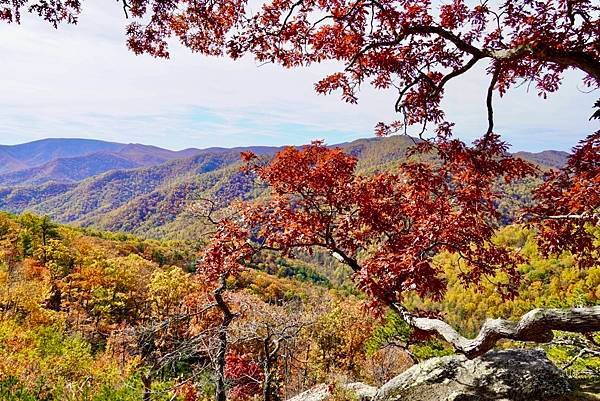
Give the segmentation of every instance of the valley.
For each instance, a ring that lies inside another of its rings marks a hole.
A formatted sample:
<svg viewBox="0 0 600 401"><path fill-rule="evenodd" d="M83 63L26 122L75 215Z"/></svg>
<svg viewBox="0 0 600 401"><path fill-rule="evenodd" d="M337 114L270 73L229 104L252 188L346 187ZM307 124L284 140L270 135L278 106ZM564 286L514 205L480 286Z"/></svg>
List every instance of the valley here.
<svg viewBox="0 0 600 401"><path fill-rule="evenodd" d="M251 150L267 160L282 148L262 147L192 149L176 152L145 145L130 145L88 140L68 140L56 139L4 148L4 152L17 156L26 151L33 155L23 160L31 167L24 169L6 164L0 178L0 210L15 213L29 211L50 217L57 222L114 231L121 231L154 238L193 238L201 228L190 211L190 204L199 199L217 199L223 209L236 199L247 199L259 196L263 189L254 185L240 170L241 165L240 152ZM392 169L405 159L406 150L414 143L409 137L396 136L387 138L372 138L334 145L357 157L359 173L366 174ZM537 153L517 152L517 156L538 165L542 169L561 167L566 162L567 152L546 151Z"/></svg>

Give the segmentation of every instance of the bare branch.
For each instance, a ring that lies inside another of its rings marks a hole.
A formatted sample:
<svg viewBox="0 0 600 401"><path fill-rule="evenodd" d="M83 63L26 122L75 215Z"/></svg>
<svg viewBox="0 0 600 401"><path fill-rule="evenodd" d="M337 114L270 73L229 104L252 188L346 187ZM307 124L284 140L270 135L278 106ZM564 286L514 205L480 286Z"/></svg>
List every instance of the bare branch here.
<svg viewBox="0 0 600 401"><path fill-rule="evenodd" d="M473 56L466 64L450 73L445 76L439 83L435 95L439 94L442 90L446 83L452 79L465 73L473 67L481 58L477 56Z"/></svg>
<svg viewBox="0 0 600 401"><path fill-rule="evenodd" d="M305 0L298 0L290 7L289 11L281 25L278 35L282 35L281 34L285 28L289 19L293 13L296 7L300 6L303 2Z"/></svg>
<svg viewBox="0 0 600 401"><path fill-rule="evenodd" d="M487 137L493 133L494 124L493 109L493 92L498 80L500 72L500 64L498 63L495 67L488 89L487 93L486 102L488 121L488 128L485 137Z"/></svg>
<svg viewBox="0 0 600 401"><path fill-rule="evenodd" d="M584 348L579 351L577 355L576 355L563 366L562 365L562 369L566 369L570 367L579 359L587 355L598 356L600 356L600 351L593 350L588 348Z"/></svg>
<svg viewBox="0 0 600 401"><path fill-rule="evenodd" d="M120 0L122 4L122 6L126 19L130 18L129 17L128 10L129 9L131 8L127 0Z"/></svg>
<svg viewBox="0 0 600 401"><path fill-rule="evenodd" d="M581 220L595 218L599 217L599 215L597 214L587 213L583 213L581 214L576 214L558 215L548 216L544 217L544 219L551 220Z"/></svg>
<svg viewBox="0 0 600 401"><path fill-rule="evenodd" d="M456 351L463 354L469 358L477 357L492 349L499 340L504 339L542 343L549 343L553 338L552 330L559 330L568 332L585 333L600 330L600 306L595 306L583 308L547 309L539 308L531 311L522 316L520 320L516 322L502 319L487 319L476 338L470 339L464 337L444 321L438 319L418 317L399 304L393 303L390 307L401 316L403 320L412 327L425 332L439 335L454 347Z"/></svg>

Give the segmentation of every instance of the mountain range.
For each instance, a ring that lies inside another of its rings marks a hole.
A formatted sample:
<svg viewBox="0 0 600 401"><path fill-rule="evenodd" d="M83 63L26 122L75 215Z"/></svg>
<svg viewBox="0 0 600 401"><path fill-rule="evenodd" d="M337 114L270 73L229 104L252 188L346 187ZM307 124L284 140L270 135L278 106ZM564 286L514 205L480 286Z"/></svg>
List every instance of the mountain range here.
<svg viewBox="0 0 600 401"><path fill-rule="evenodd" d="M74 182L115 169L127 169L146 166L155 166L171 160L190 157L200 152L200 149L188 149L180 151L173 151L153 146L137 144L125 144L95 140L81 139L45 139L37 141L13 146L0 146L0 185L14 185L41 184L54 181L61 182Z"/></svg>
<svg viewBox="0 0 600 401"><path fill-rule="evenodd" d="M16 213L27 211L47 215L60 222L115 231L123 231L151 237L191 238L201 228L189 205L201 198L216 199L224 208L235 198L250 198L258 196L263 189L257 186L239 170L241 151L250 151L268 158L282 148L275 147L213 148L173 151L152 146L79 139L46 139L14 146L0 146L0 210ZM359 158L358 171L364 173L390 168L404 159L406 151L414 142L404 135L385 138L369 138L336 145ZM564 165L568 154L560 151L546 151L537 153L521 152L514 154L545 168L555 168Z"/></svg>

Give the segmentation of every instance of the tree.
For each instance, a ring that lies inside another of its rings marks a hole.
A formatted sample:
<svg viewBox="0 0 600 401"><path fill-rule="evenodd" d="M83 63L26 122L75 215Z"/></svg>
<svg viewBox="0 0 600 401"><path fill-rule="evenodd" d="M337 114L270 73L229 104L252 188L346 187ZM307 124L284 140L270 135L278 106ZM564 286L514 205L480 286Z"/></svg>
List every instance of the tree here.
<svg viewBox="0 0 600 401"><path fill-rule="evenodd" d="M236 342L253 347L258 356L262 373L258 384L262 384L261 392L263 401L281 401L281 388L282 381L280 376L282 360L290 353L291 344L299 335L302 330L314 323L310 314L303 310L303 305L299 302L291 302L282 306L265 304L259 299L252 297L247 300L251 306L246 312L243 320L238 323Z"/></svg>
<svg viewBox="0 0 600 401"><path fill-rule="evenodd" d="M0 216L0 266L5 265L7 269L7 273L10 275L14 268L15 263L19 257L19 251L18 247L20 230L18 224L11 219L8 215L1 213Z"/></svg>
<svg viewBox="0 0 600 401"><path fill-rule="evenodd" d="M48 308L57 311L61 310L63 298L62 281L73 269L77 259L72 255L72 251L67 246L57 239L51 239L49 240L44 240L44 245L38 250L41 255L41 259L48 270L52 287L51 294L47 302Z"/></svg>
<svg viewBox="0 0 600 401"><path fill-rule="evenodd" d="M217 331L218 335L218 345L216 357L214 359L214 368L216 375L216 387L215 392L217 401L226 401L226 374L227 352L229 345L228 331L229 327L237 315L231 310L231 306L224 297L223 295L227 288L226 279L229 275L225 272L219 275L218 282L218 286L214 289L213 294L216 306L222 315L222 319Z"/></svg>
<svg viewBox="0 0 600 401"><path fill-rule="evenodd" d="M59 238L59 235L57 229L57 225L52 222L48 216L40 217L30 213L26 213L21 216L20 220L25 229L25 236L22 237L23 251L25 256L32 255L36 249L41 249L40 259L42 263L46 263L47 255L45 248L49 240Z"/></svg>
<svg viewBox="0 0 600 401"><path fill-rule="evenodd" d="M143 371L139 374L144 388L143 401L150 401L152 397L152 383L158 375L168 376L169 367L176 371L172 365L186 363L195 356L193 352L189 352L189 328L192 321L205 310L197 310L186 303L187 298L193 295L199 297L197 284L193 282L190 274L184 272L178 267L172 266L156 270L150 275L147 291L147 299L151 305L144 314L140 313L134 314L129 326L124 329L125 337L129 336L135 344L134 348L141 359ZM146 298L137 294L137 298Z"/></svg>
<svg viewBox="0 0 600 401"><path fill-rule="evenodd" d="M597 248L597 239L591 228L600 226L600 130L584 140L575 149L566 166L559 171L552 171L546 174L545 182L534 192L534 205L528 210L532 215L531 221L539 227L542 250L545 254L570 251L579 257L581 263L587 267L597 263L599 255L593 251Z"/></svg>
<svg viewBox="0 0 600 401"><path fill-rule="evenodd" d="M304 333L308 336L308 342L310 349L307 355L310 364L314 366L314 377L319 383L331 377L342 376L361 377L370 358L366 352L366 343L372 336L376 319L371 318L365 302L358 301L352 297L347 297L334 302L327 310L319 314L309 332Z"/></svg>
<svg viewBox="0 0 600 401"><path fill-rule="evenodd" d="M380 305L389 307L416 331L439 335L460 352L470 357L478 356L490 349L502 338L524 341L546 342L552 340L552 330L583 332L600 330L600 307L564 309L536 309L523 316L519 322L487 320L476 339L466 339L440 318L408 310L402 303L408 293L435 300L442 297L448 286L433 258L441 252L453 252L460 256L459 278L466 285L478 285L502 272L508 279L496 281L497 290L507 299L515 295L520 276L516 265L523 259L512 248L493 242L493 236L501 221L495 205L500 195L494 185L500 179L510 182L531 173L531 166L506 154L506 145L495 135L491 135L468 148L457 140L443 140L433 147L427 142L420 143L421 150L435 151L438 162L407 161L401 164L397 172L381 173L374 176L359 176L354 173L356 159L339 149L331 149L318 142L300 149L290 147L283 150L269 163L264 163L251 154L246 154L247 170L255 174L269 186L271 197L260 203L240 203L238 217L224 221L219 227L213 241L205 251L204 261L207 271L240 272L247 260L262 250L278 250L287 254L316 247L323 248L353 269L356 283ZM598 252L597 241L592 249L580 250L580 254Z"/></svg>
<svg viewBox="0 0 600 401"><path fill-rule="evenodd" d="M232 269L229 263L220 263L217 259L213 259L213 263L199 263L197 271L202 274L207 283L213 288L212 293L213 301L210 306L219 311L220 317L218 326L207 331L204 337L206 345L204 348L213 350L209 354L215 377L215 401L227 401L227 373L228 353L230 346L229 330L232 323L240 314L233 310L234 304L228 295L228 279L237 277L240 270L236 268ZM222 222L227 219L219 220L213 216L217 209L217 203L211 199L201 199L199 204L193 205L193 213L212 227L222 226ZM226 257L230 252L234 252L230 244L223 242L215 246L220 250L215 250L212 256L216 258ZM215 235L214 230L207 233L203 233L202 237ZM233 359L238 362L246 361L243 357ZM234 365L240 366L239 362ZM238 234L243 235L243 231ZM206 255L210 259L211 255Z"/></svg>

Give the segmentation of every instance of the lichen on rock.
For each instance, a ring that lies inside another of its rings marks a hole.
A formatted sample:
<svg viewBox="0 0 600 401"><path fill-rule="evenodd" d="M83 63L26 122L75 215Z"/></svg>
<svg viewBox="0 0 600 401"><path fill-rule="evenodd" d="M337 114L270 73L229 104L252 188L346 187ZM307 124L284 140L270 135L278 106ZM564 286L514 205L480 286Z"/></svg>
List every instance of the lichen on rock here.
<svg viewBox="0 0 600 401"><path fill-rule="evenodd" d="M461 355L456 355L433 358L416 365L386 383L378 389L361 383L346 384L343 388L355 392L357 400L390 401L546 401L572 394L573 388L566 374L552 363L541 350L525 349L491 351L478 358L468 359ZM324 401L331 397L330 386L320 385L289 400L290 401Z"/></svg>

